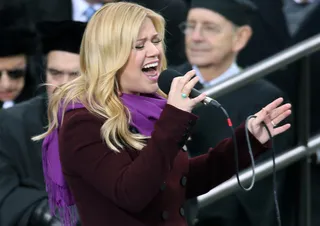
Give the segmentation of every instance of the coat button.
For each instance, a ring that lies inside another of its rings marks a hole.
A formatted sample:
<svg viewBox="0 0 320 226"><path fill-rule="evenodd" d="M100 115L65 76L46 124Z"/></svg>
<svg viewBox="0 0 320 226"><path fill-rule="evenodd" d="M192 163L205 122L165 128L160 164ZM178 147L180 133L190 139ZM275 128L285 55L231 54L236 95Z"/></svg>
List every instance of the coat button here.
<svg viewBox="0 0 320 226"><path fill-rule="evenodd" d="M188 123L189 125L193 126L195 123L195 121L193 120L189 120Z"/></svg>
<svg viewBox="0 0 320 226"><path fill-rule="evenodd" d="M183 176L180 181L181 185L185 187L187 183L187 177Z"/></svg>
<svg viewBox="0 0 320 226"><path fill-rule="evenodd" d="M163 220L167 220L169 216L169 213L167 211L163 211L161 216Z"/></svg>
<svg viewBox="0 0 320 226"><path fill-rule="evenodd" d="M163 182L160 188L161 191L164 191L166 187L166 182Z"/></svg>
<svg viewBox="0 0 320 226"><path fill-rule="evenodd" d="M185 216L185 212L184 208L181 207L179 211L181 216Z"/></svg>

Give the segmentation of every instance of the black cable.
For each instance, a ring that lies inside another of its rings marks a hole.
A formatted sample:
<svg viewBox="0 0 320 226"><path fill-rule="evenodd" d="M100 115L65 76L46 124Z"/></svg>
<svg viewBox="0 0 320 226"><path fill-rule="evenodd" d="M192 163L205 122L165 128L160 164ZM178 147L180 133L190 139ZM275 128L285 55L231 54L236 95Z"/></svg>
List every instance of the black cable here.
<svg viewBox="0 0 320 226"><path fill-rule="evenodd" d="M273 187L274 199L276 214L277 218L278 226L281 226L281 219L279 205L277 195L277 188L276 171L275 154L275 150L273 136L272 136L270 131L265 122L262 122L263 125L266 129L268 134L271 141L272 156L273 164Z"/></svg>
<svg viewBox="0 0 320 226"><path fill-rule="evenodd" d="M253 175L250 186L247 188L244 187L241 183L239 177L239 168L238 153L237 138L236 140L235 132L233 127L232 122L226 110L221 106L220 107L220 108L224 113L227 118L227 121L230 129L231 129L233 144L234 142L234 151L235 149L234 155L234 159L236 167L236 175L237 181L240 187L245 191L249 191L253 188L255 181L255 163L250 143L247 139L247 141L249 149L249 152L251 160L251 166ZM247 128L246 131L247 133Z"/></svg>
<svg viewBox="0 0 320 226"><path fill-rule="evenodd" d="M234 143L234 157L236 168L236 175L237 181L240 187L245 191L249 191L253 188L255 181L255 163L253 154L249 137L248 122L251 118L256 118L256 116L254 115L250 115L246 120L245 124L245 128L246 140L248 145L248 149L251 161L252 174L253 174L250 186L246 189L241 183L239 177L239 170L238 151L237 142L234 129L230 118L229 115L225 109L219 104L214 104L210 105L213 106L217 107L222 110L222 111L225 115L226 116L228 125L231 130L233 143ZM271 142L272 155L273 165L273 187L274 201L275 207L278 226L281 226L281 221L279 205L277 195L276 169L275 162L275 150L274 145L273 138L269 129L263 121L262 123L268 134Z"/></svg>

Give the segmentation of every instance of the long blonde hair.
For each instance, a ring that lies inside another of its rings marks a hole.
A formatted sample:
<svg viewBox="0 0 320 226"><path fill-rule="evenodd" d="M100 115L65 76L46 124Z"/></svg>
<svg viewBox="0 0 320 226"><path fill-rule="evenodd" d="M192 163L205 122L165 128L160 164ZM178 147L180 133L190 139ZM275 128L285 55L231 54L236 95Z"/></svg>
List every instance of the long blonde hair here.
<svg viewBox="0 0 320 226"><path fill-rule="evenodd" d="M108 3L98 10L96 14L92 17L87 26L82 40L80 52L80 76L56 89L50 98L48 109L48 116L49 122L48 129L45 133L33 138L33 140L39 140L44 138L59 126L58 119L58 111L61 106L63 113L68 104L80 101L91 113L106 120L101 128L101 135L110 149L119 153L125 144L137 150L141 150L145 145L145 136L138 134L134 134L129 131L130 112L122 103L118 95L119 88L117 78L117 72L125 66L129 58L134 43L138 37L139 31L142 24L146 18L150 18L163 41L163 47L164 45L165 21L163 17L151 10L139 5L132 3L120 2L116 3ZM161 70L165 69L167 65L165 56L162 56L162 63Z"/></svg>

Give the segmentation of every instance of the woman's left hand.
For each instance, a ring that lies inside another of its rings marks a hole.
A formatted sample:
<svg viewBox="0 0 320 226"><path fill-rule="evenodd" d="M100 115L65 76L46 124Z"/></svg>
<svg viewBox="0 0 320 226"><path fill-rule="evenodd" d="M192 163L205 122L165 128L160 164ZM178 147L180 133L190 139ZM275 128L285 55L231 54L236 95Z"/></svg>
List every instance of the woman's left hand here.
<svg viewBox="0 0 320 226"><path fill-rule="evenodd" d="M252 134L258 140L263 144L269 140L269 136L267 132L262 123L264 121L272 136L273 137L286 131L290 128L291 124L286 124L278 127L277 125L291 114L291 104L286 104L279 106L283 101L283 98L279 98L274 101L263 108L262 110L255 114L256 118L250 119L248 123L248 129Z"/></svg>

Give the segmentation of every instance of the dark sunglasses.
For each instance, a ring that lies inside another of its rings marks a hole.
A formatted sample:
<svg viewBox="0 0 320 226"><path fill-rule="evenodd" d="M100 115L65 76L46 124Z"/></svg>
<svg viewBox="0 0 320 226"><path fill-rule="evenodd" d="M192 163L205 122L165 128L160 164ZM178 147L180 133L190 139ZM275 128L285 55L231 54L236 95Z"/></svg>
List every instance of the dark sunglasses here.
<svg viewBox="0 0 320 226"><path fill-rule="evenodd" d="M4 71L6 72L11 79L18 79L24 77L26 73L26 69L14 69L10 70L5 70L0 71L0 77L1 77Z"/></svg>

